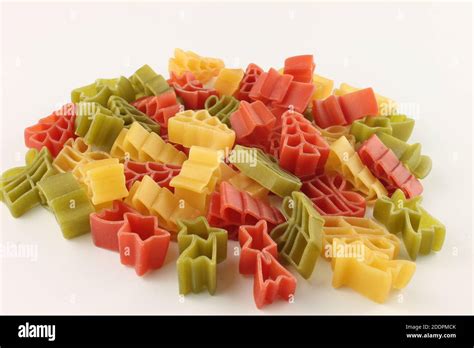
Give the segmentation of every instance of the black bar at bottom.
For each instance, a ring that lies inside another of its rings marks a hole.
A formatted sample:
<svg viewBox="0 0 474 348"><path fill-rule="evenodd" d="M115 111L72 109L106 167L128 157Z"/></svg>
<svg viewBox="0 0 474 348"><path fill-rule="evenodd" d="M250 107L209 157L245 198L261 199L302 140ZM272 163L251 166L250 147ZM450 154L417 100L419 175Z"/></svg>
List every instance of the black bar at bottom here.
<svg viewBox="0 0 474 348"><path fill-rule="evenodd" d="M7 348L11 346L73 344L124 344L136 346L140 344L222 344L222 338L229 337L228 343L240 343L267 344L272 343L285 344L292 348L296 344L354 344L435 345L439 344L458 345L473 347L474 339L473 316L428 317L424 316L297 316L289 317L283 316L134 316L1 316L0 321L0 348Z"/></svg>

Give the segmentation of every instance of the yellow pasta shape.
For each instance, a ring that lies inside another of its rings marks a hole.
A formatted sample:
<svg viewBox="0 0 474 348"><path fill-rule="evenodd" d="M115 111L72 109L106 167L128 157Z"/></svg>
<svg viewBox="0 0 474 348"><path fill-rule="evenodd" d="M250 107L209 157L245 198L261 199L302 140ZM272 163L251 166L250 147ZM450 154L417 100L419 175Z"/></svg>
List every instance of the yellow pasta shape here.
<svg viewBox="0 0 474 348"><path fill-rule="evenodd" d="M110 154L112 157L122 159L126 156L126 152L123 146L125 137L128 133L128 129L125 128L121 130L121 131L111 147Z"/></svg>
<svg viewBox="0 0 474 348"><path fill-rule="evenodd" d="M334 81L316 74L314 74L313 77L312 81L314 86L316 87L312 97L313 100L320 100L325 99L331 95L333 89L334 83Z"/></svg>
<svg viewBox="0 0 474 348"><path fill-rule="evenodd" d="M320 128L319 126L315 125L314 125L320 132L323 137L325 138L329 145L338 140L341 136L345 136L349 141L350 143L354 148L356 141L354 134L350 134L350 126L335 125L325 128Z"/></svg>
<svg viewBox="0 0 474 348"><path fill-rule="evenodd" d="M211 148L217 150L231 149L235 141L235 132L229 128L226 124L222 123L217 117L211 116L207 110L200 110L196 111L188 110L177 114L168 120L168 137L171 142L180 144L186 147L190 147L194 145Z"/></svg>
<svg viewBox="0 0 474 348"><path fill-rule="evenodd" d="M406 260L390 260L386 254L371 250L361 241L356 241L349 243L337 238L333 240L333 257L331 261L333 272L332 286L336 288L347 286L374 301L380 303L385 302L392 288L397 289L401 289L405 287L411 279L417 266L414 262Z"/></svg>
<svg viewBox="0 0 474 348"><path fill-rule="evenodd" d="M84 184L87 185L89 195L93 204L98 205L111 202L128 196L128 191L125 182L124 167L115 157L103 160L93 161L80 166L78 172Z"/></svg>
<svg viewBox="0 0 474 348"><path fill-rule="evenodd" d="M127 157L132 160L143 162L151 161L169 164L181 165L187 158L185 154L177 149L172 145L166 142L157 134L153 132L148 132L139 122L134 122L130 128L131 129L123 129L115 141L112 147L111 152L112 157L119 158Z"/></svg>
<svg viewBox="0 0 474 348"><path fill-rule="evenodd" d="M219 73L215 82L214 87L217 91L220 96L225 95L232 96L237 90L244 75L244 69L229 69L223 68Z"/></svg>
<svg viewBox="0 0 474 348"><path fill-rule="evenodd" d="M377 102L379 115L388 116L388 115L397 114L398 107L396 102L389 98L375 93L376 100ZM340 96L357 91L363 89L356 87L352 86L345 83L341 83L340 87L334 90L334 95Z"/></svg>
<svg viewBox="0 0 474 348"><path fill-rule="evenodd" d="M387 195L387 191L380 181L379 181L361 161L359 156L345 136L342 136L330 145L330 153L326 165L326 171L332 171L337 172L346 178L354 187L358 191L365 195L367 200L370 200Z"/></svg>
<svg viewBox="0 0 474 348"><path fill-rule="evenodd" d="M187 71L192 72L197 79L203 83L207 83L212 78L218 75L220 70L224 67L224 63L221 59L206 57L202 57L191 51L184 51L178 48L176 48L174 52L174 57L169 59L169 72L180 75Z"/></svg>
<svg viewBox="0 0 474 348"><path fill-rule="evenodd" d="M196 208L202 212L206 212L209 201L209 195L213 192L220 177L220 164L223 158L223 152L211 149L197 146L192 146L189 155L189 159L183 163L180 173L170 181L170 186L175 188L175 194L182 198Z"/></svg>
<svg viewBox="0 0 474 348"><path fill-rule="evenodd" d="M387 255L389 259L393 259L397 257L400 249L400 241L398 237L388 232L387 229L368 218L339 216L323 216L324 221L323 232L323 256L328 259L332 258L331 254L333 241L336 237L347 242L360 241L370 249Z"/></svg>
<svg viewBox="0 0 474 348"><path fill-rule="evenodd" d="M221 163L220 167L221 171L221 176L220 181L227 181L233 186L241 191L244 191L248 193L254 198L262 200L266 200L268 195L268 190L255 181L244 174L239 172L234 171L231 167L224 163Z"/></svg>
<svg viewBox="0 0 474 348"><path fill-rule="evenodd" d="M119 164L119 160L116 158L109 158L107 159L100 160L94 161L92 161L78 165L76 169L75 170L75 176L77 180L81 183L85 183L86 178L87 174L88 171L102 166L114 165Z"/></svg>
<svg viewBox="0 0 474 348"><path fill-rule="evenodd" d="M160 186L150 177L146 174L141 181L134 182L130 190L129 195L124 201L144 215L152 215L157 216L160 226L169 231L177 232L177 219L192 219L200 215L200 212L193 207L184 200L166 188Z"/></svg>
<svg viewBox="0 0 474 348"><path fill-rule="evenodd" d="M103 151L92 151L91 147L84 142L83 138L79 137L75 139L68 139L61 150L53 161L53 166L61 173L68 172L72 172L76 179L79 179L77 168L81 165L94 161L110 158L109 154Z"/></svg>

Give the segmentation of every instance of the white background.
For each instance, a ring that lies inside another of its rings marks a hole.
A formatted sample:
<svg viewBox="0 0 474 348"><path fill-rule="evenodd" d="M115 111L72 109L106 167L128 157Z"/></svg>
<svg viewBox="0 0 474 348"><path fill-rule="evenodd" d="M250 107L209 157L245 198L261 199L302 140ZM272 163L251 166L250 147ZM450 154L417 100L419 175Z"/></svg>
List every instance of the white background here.
<svg viewBox="0 0 474 348"><path fill-rule="evenodd" d="M228 66L245 68L251 61L265 68L283 66L284 57L312 52L315 56L317 73L334 79L336 83L345 82L358 86L369 86L405 105L416 105L418 109L410 114L417 119L411 142L419 141L434 163L431 174L424 181L424 207L446 224L447 238L442 252L418 258L415 276L402 292L393 292L385 304L376 304L347 288L336 290L331 287L331 271L328 262L319 260L313 276L308 282L293 271L299 281L294 304L280 301L260 311L253 305L253 279L238 274L238 257L233 256L234 243L229 243L229 257L218 269L218 289L215 297L204 293L186 296L184 303L179 302L176 268L177 248L172 244L164 267L141 278L136 276L134 270L120 264L118 254L94 247L89 234L70 241L63 238L52 214L39 207L17 219L12 218L4 205L0 203L2 247L19 243L37 246L37 260L3 256L1 260L1 312L9 314L145 313L150 314L252 314L261 313L296 314L379 314L472 313L472 120L472 13L470 4L309 3L173 4L123 2L103 4L2 4L2 48L1 169L22 165L24 152L23 130L68 100L71 89L90 83L99 77L129 76L144 63L150 64L156 71L167 75L167 62L175 47L193 50L201 54L223 58Z"/></svg>

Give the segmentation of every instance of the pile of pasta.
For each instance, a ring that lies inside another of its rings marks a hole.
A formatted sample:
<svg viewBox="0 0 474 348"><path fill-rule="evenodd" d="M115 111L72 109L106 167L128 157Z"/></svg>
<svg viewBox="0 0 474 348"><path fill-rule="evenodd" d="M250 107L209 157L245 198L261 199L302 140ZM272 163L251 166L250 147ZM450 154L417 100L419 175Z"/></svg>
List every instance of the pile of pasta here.
<svg viewBox="0 0 474 348"><path fill-rule="evenodd" d="M431 159L423 154L420 143L408 143L415 123L413 119L397 112L398 106L393 100L374 93L373 88L357 88L344 83L335 89L332 80L316 74L313 55L292 56L282 62L284 68L264 70L253 62L244 69L226 68L222 60L176 49L169 63L168 80L146 64L129 77L100 78L91 84L72 90L70 102L24 131L25 144L28 148L24 166L12 168L1 174L0 197L15 218L42 204L54 214L64 237L69 240L90 232L94 245L119 253L121 263L133 267L139 276L163 266L170 242L177 242L180 254L176 261L180 294L217 291L217 264L225 263L230 240L239 241L239 273L253 277L253 294L258 309L278 298L291 302L295 295L297 278L308 279L314 275L318 259L329 261L333 272L332 284L335 288L348 287L376 302L385 302L392 289L403 289L415 273L415 258L442 249L446 227L421 206L422 181L431 171Z"/></svg>

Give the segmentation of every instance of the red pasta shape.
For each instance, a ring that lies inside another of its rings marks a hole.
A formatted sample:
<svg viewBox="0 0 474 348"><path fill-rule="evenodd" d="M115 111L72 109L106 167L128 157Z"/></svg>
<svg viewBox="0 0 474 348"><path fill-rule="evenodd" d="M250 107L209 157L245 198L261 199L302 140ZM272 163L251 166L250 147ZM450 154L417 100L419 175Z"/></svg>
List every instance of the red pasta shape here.
<svg viewBox="0 0 474 348"><path fill-rule="evenodd" d="M90 214L91 233L93 242L97 247L103 248L114 251L119 251L118 232L125 222L125 218L124 217L125 213L134 213L139 214L136 210L121 201L113 201L113 207L109 209L105 209L98 213L94 213Z"/></svg>
<svg viewBox="0 0 474 348"><path fill-rule="evenodd" d="M268 232L267 222L264 220L260 220L254 225L248 225L240 226L238 237L241 250L239 261L239 272L246 275L255 273L257 266L257 258L258 254L264 251L268 252L276 258L278 257L277 245L271 238Z"/></svg>
<svg viewBox="0 0 474 348"><path fill-rule="evenodd" d="M291 296L293 296L296 289L297 280L291 273L282 266L272 254L264 250L257 255L257 265L254 277L254 298L257 308L262 308L264 305L273 303L277 298L281 298L284 300L289 300Z"/></svg>
<svg viewBox="0 0 474 348"><path fill-rule="evenodd" d="M138 162L127 160L124 164L124 169L127 189L131 190L130 189L135 181L141 181L145 175L149 176L161 187L165 187L174 193L174 188L170 186L170 181L176 176L180 173L181 166L177 165L156 163L157 162Z"/></svg>
<svg viewBox="0 0 474 348"><path fill-rule="evenodd" d="M272 131L269 137L269 144L265 151L276 159L278 160L279 156L281 140L282 125L280 124L280 125L275 127Z"/></svg>
<svg viewBox="0 0 474 348"><path fill-rule="evenodd" d="M218 95L216 89L211 89L205 88L199 80L197 80L191 72L184 72L181 76L177 76L175 73L171 72L171 77L168 83L172 86L176 93L176 95L182 99L186 109L203 109L206 99L211 95Z"/></svg>
<svg viewBox="0 0 474 348"><path fill-rule="evenodd" d="M282 108L286 108L298 112L302 113L307 107L310 103L315 88L312 83L305 83L301 82L293 81L290 85L285 96L282 101L273 103L274 106Z"/></svg>
<svg viewBox="0 0 474 348"><path fill-rule="evenodd" d="M301 114L289 111L282 115L282 127L279 151L279 163L282 168L287 170L300 177L311 175L323 170L329 154L329 145L316 128Z"/></svg>
<svg viewBox="0 0 474 348"><path fill-rule="evenodd" d="M261 74L252 88L248 96L253 100L259 100L268 105L279 108L296 110L298 112L303 112L309 104L314 91L314 87L312 83L306 83L293 81L293 75L284 74L280 74L275 69L271 68L268 72Z"/></svg>
<svg viewBox="0 0 474 348"><path fill-rule="evenodd" d="M253 145L257 144L265 146L268 144L269 139L269 135L272 130L276 120L275 116L270 111L261 101L257 101L250 103L242 101L238 109L231 115L230 120L232 128L236 132L237 143L245 145Z"/></svg>
<svg viewBox="0 0 474 348"><path fill-rule="evenodd" d="M312 83L313 73L315 68L315 64L313 59L313 55L301 55L299 56L290 57L285 60L284 69L284 74L288 74L294 76L294 81L308 83Z"/></svg>
<svg viewBox="0 0 474 348"><path fill-rule="evenodd" d="M252 102L252 100L249 95L250 91L260 75L264 72L257 64L250 63L247 68L244 76L240 83L239 87L234 96L238 99L242 101Z"/></svg>
<svg viewBox="0 0 474 348"><path fill-rule="evenodd" d="M291 83L293 79L292 75L283 75L279 74L277 70L271 68L268 72L264 72L260 75L250 91L249 96L252 100L259 100L267 104L274 102L281 102L285 96Z"/></svg>
<svg viewBox="0 0 474 348"><path fill-rule="evenodd" d="M150 270L159 269L163 264L168 250L170 239L170 233L167 231L158 227L158 220L156 216L144 216L140 214L130 213L125 213L124 216L125 221L117 233L118 237L120 258L122 264L134 267L137 275L141 276Z"/></svg>
<svg viewBox="0 0 474 348"><path fill-rule="evenodd" d="M312 106L312 112L315 123L321 128L325 128L336 125L347 125L351 124L356 120L368 116L376 116L378 113L378 108L376 99L372 88L367 88L340 96L332 95L323 100L314 100Z"/></svg>
<svg viewBox="0 0 474 348"><path fill-rule="evenodd" d="M366 201L363 196L354 191L350 191L344 178L337 174L329 174L325 173L305 180L304 179L301 191L307 195L313 203L315 207L321 215L359 217L364 217L366 209Z"/></svg>
<svg viewBox="0 0 474 348"><path fill-rule="evenodd" d="M389 193L393 193L397 189L401 189L404 193L406 197L411 198L421 195L423 188L420 182L403 164L397 157L392 150L386 147L374 133L373 135L362 144L358 151L359 156L361 160L370 170L384 185Z"/></svg>
<svg viewBox="0 0 474 348"><path fill-rule="evenodd" d="M211 226L219 227L228 230L229 239L237 240L238 229L242 225L254 225L260 220L265 220L271 229L284 221L284 217L278 209L262 201L255 199L246 192L240 191L227 182L221 182L219 191L212 194L209 208L207 218Z"/></svg>
<svg viewBox="0 0 474 348"><path fill-rule="evenodd" d="M174 90L169 91L157 96L149 96L141 98L131 104L135 107L140 111L144 113L157 122L160 126L160 134L167 134L167 129L168 119L175 115L176 113L180 111L181 106L178 102Z"/></svg>
<svg viewBox="0 0 474 348"><path fill-rule="evenodd" d="M53 112L50 116L40 119L38 123L25 129L24 134L25 145L29 148L34 148L40 151L43 146L47 147L53 157L56 157L58 153L62 150L64 144L68 139L77 137L74 133L75 127L76 109L74 103L63 105L60 110Z"/></svg>

